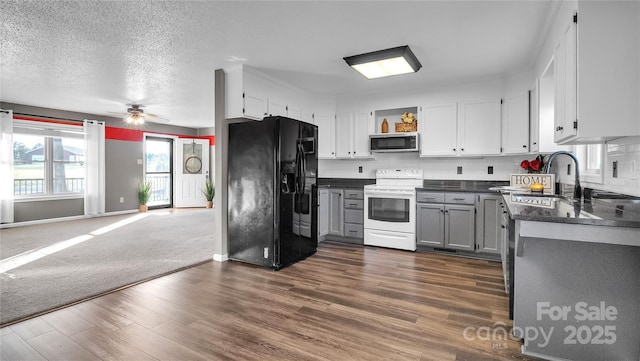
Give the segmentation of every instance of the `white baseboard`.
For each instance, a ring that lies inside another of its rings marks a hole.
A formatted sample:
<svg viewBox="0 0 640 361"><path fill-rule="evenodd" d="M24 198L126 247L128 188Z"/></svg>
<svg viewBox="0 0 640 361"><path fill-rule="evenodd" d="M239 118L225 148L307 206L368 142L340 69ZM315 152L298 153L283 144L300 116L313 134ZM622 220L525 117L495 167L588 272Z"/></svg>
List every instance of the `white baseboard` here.
<svg viewBox="0 0 640 361"><path fill-rule="evenodd" d="M214 254L213 256L213 260L219 262L224 262L228 260L228 254Z"/></svg>
<svg viewBox="0 0 640 361"><path fill-rule="evenodd" d="M99 217L119 215L124 214L135 213L139 212L137 208L132 210L117 211L105 213L93 215L84 215L64 217L44 219L38 220L19 222L3 224L0 225L0 229L11 228L33 225L43 224L50 223L76 220L92 218Z"/></svg>

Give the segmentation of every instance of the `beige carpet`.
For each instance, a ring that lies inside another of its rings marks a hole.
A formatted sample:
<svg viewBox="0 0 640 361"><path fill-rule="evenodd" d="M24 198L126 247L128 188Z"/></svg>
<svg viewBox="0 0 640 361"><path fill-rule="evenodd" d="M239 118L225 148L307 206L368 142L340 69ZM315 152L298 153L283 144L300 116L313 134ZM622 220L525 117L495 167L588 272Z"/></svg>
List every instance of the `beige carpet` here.
<svg viewBox="0 0 640 361"><path fill-rule="evenodd" d="M4 229L0 230L0 325L147 279L213 259L214 211L210 209L191 209L177 211L159 210L143 213L104 217Z"/></svg>

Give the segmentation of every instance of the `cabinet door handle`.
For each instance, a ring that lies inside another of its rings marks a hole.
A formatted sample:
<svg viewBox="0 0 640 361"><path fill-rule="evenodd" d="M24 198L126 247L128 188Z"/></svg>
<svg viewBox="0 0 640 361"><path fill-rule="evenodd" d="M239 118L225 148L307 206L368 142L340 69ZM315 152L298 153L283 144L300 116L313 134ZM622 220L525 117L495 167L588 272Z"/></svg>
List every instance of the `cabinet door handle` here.
<svg viewBox="0 0 640 361"><path fill-rule="evenodd" d="M456 151L456 148L451 149L454 151Z"/></svg>
<svg viewBox="0 0 640 361"><path fill-rule="evenodd" d="M464 200L466 199L464 198L453 198L453 200L459 201Z"/></svg>
<svg viewBox="0 0 640 361"><path fill-rule="evenodd" d="M527 145L524 145L521 147L526 148L527 148ZM534 142L534 144L535 144L535 143Z"/></svg>
<svg viewBox="0 0 640 361"><path fill-rule="evenodd" d="M441 209L441 211L440 209L441 213L444 213L444 210Z"/></svg>
<svg viewBox="0 0 640 361"><path fill-rule="evenodd" d="M461 151L464 151L464 148L461 148Z"/></svg>
<svg viewBox="0 0 640 361"><path fill-rule="evenodd" d="M501 228L503 229L507 228L503 225L501 225Z"/></svg>

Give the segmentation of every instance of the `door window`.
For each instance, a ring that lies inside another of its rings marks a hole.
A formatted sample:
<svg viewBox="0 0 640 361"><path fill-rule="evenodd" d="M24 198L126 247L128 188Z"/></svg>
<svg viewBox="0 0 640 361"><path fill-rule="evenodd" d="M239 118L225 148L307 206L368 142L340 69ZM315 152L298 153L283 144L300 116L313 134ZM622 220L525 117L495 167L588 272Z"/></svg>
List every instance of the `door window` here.
<svg viewBox="0 0 640 361"><path fill-rule="evenodd" d="M151 197L148 203L149 207L168 207L172 206L172 147L173 149L172 139L168 138L156 138L146 137L146 180L151 182Z"/></svg>

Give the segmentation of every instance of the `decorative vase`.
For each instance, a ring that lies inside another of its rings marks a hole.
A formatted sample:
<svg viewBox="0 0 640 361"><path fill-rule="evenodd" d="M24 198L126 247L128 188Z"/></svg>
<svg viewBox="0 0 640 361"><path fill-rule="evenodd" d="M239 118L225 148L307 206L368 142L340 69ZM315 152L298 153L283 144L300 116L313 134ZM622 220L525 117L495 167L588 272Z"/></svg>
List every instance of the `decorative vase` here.
<svg viewBox="0 0 640 361"><path fill-rule="evenodd" d="M384 133L388 133L388 123L386 118L384 118L381 127L381 132Z"/></svg>
<svg viewBox="0 0 640 361"><path fill-rule="evenodd" d="M206 209L207 208L212 208L213 206L213 201L207 201Z"/></svg>
<svg viewBox="0 0 640 361"><path fill-rule="evenodd" d="M139 205L139 212L143 213L148 211L148 207L145 203L145 205Z"/></svg>

